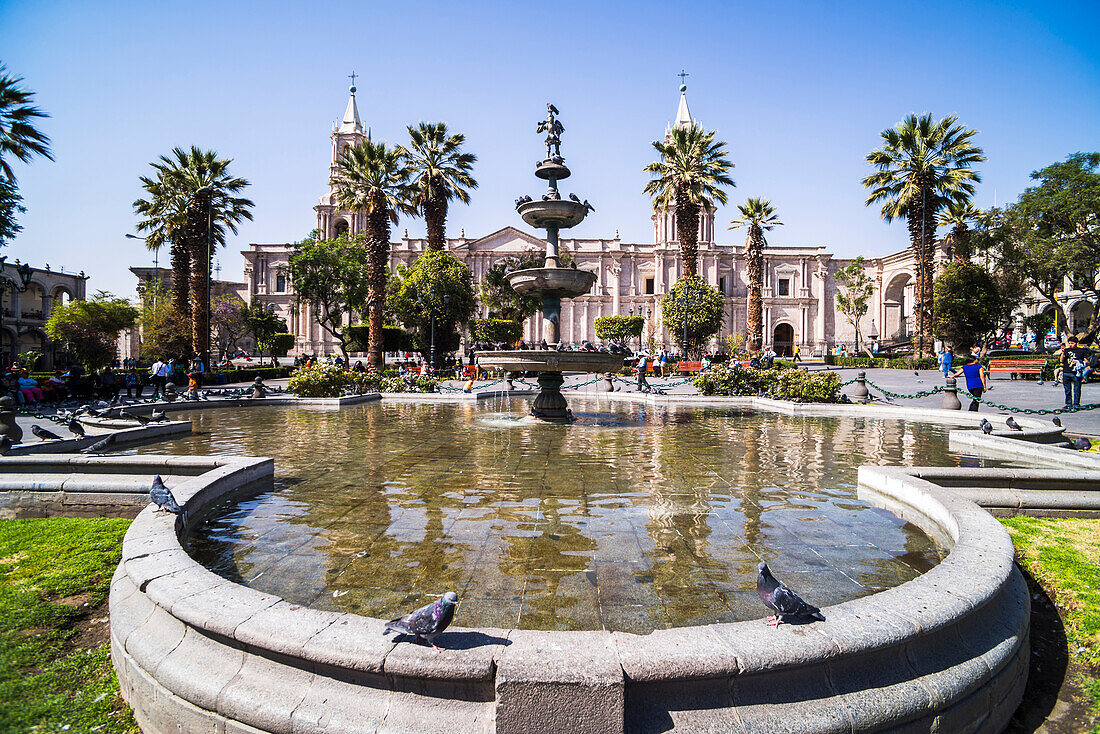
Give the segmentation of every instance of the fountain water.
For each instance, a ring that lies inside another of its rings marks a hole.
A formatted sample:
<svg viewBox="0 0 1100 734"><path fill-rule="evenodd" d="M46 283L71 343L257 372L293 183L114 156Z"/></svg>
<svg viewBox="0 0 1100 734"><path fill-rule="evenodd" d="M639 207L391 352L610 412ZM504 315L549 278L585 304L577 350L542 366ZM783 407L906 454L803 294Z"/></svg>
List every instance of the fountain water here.
<svg viewBox="0 0 1100 734"><path fill-rule="evenodd" d="M561 136L564 132L556 107L547 103L547 119L539 122L536 132L546 132L546 158L536 164L535 176L548 182L548 189L538 201L526 195L516 200L517 210L522 219L533 227L546 230L546 267L515 271L508 275L509 283L517 293L541 297L544 341L553 352L542 350L495 351L478 353L478 365L512 371L538 371L539 394L532 405L531 413L537 419L553 422L570 422L572 418L567 402L561 392L564 371L604 373L621 369L623 361L621 356L597 352L556 351L560 343L560 322L561 300L586 294L596 282L596 274L587 271L559 267L559 230L579 225L593 207L572 193L566 201L561 198L557 183L572 175L560 152Z"/></svg>

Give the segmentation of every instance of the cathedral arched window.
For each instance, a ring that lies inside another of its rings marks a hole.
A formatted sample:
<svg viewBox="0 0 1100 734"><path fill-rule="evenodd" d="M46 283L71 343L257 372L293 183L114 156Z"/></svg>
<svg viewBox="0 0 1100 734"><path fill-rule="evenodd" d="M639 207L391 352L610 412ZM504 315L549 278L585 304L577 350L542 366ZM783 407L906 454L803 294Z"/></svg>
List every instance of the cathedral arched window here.
<svg viewBox="0 0 1100 734"><path fill-rule="evenodd" d="M340 219L336 221L334 229L334 236L340 236L347 233L349 228L349 225L347 221L343 219Z"/></svg>
<svg viewBox="0 0 1100 734"><path fill-rule="evenodd" d="M286 292L286 278L285 274L278 274L276 277L276 283L275 292Z"/></svg>

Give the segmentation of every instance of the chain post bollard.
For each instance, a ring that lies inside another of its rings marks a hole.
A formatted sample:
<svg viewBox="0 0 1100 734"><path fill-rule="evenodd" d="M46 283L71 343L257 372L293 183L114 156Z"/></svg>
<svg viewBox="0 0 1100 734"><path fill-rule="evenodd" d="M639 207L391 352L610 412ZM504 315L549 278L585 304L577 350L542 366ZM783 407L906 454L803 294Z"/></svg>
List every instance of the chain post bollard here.
<svg viewBox="0 0 1100 734"><path fill-rule="evenodd" d="M865 371L858 371L852 392L852 399L856 402L866 403L869 399L869 394L866 383L866 375Z"/></svg>
<svg viewBox="0 0 1100 734"><path fill-rule="evenodd" d="M946 378L946 388L944 392L944 396L941 402L941 409L954 410L961 410L962 405L957 392L957 383L956 378Z"/></svg>
<svg viewBox="0 0 1100 734"><path fill-rule="evenodd" d="M603 392L614 392L614 386L612 378L612 374L610 372L604 374L604 381Z"/></svg>
<svg viewBox="0 0 1100 734"><path fill-rule="evenodd" d="M22 429L16 421L15 402L13 398L9 396L0 397L0 435L7 436L13 443L17 443L21 442L23 435Z"/></svg>
<svg viewBox="0 0 1100 734"><path fill-rule="evenodd" d="M510 392L514 390L514 386L513 381L515 374L514 372L507 372L505 379L506 390Z"/></svg>
<svg viewBox="0 0 1100 734"><path fill-rule="evenodd" d="M165 401L170 403L175 401L178 397L176 390L177 387L174 382L169 381L164 385L163 398Z"/></svg>
<svg viewBox="0 0 1100 734"><path fill-rule="evenodd" d="M252 387L252 393L251 397L255 399L266 397L267 388L263 382L262 377L257 376Z"/></svg>

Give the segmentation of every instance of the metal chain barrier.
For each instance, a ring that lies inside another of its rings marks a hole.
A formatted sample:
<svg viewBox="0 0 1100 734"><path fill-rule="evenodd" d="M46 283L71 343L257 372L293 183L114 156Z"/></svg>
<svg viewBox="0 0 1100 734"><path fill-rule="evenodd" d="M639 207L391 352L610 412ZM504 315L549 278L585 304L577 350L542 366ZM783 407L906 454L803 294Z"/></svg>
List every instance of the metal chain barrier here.
<svg viewBox="0 0 1100 734"><path fill-rule="evenodd" d="M958 390L965 395L983 405L997 409L1021 414L1044 415L1070 413L1075 413L1100 408L1100 403L1095 403L1084 405L1068 407L1063 407L1051 409L1039 409L1021 408L999 404L980 397L976 397L963 387L959 387Z"/></svg>
<svg viewBox="0 0 1100 734"><path fill-rule="evenodd" d="M947 386L940 386L926 391L922 391L912 394L899 393L893 392L880 386L868 379L863 379L866 385L873 387L889 397L903 399L916 399L930 396L947 390ZM856 381L858 380L852 380L842 384L842 386Z"/></svg>

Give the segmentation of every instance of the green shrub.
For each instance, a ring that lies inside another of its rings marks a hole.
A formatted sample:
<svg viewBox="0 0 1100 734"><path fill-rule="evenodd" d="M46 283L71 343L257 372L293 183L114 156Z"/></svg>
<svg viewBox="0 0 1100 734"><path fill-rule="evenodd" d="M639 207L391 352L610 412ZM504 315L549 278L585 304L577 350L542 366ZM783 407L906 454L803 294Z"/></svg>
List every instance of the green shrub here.
<svg viewBox="0 0 1100 734"><path fill-rule="evenodd" d="M341 368L330 362L319 362L311 366L302 367L294 371L288 384L288 389L299 397L341 397L350 389L354 387L352 373Z"/></svg>
<svg viewBox="0 0 1100 734"><path fill-rule="evenodd" d="M772 398L793 401L830 403L841 402L839 373L833 372L810 372L801 370L783 369L760 370L732 368L721 365L716 365L693 378L693 385L704 395L752 396L761 395Z"/></svg>
<svg viewBox="0 0 1100 734"><path fill-rule="evenodd" d="M400 327L395 325L383 325L383 352L402 352L414 349L412 337ZM344 330L348 340L347 348L349 352L367 352L369 341L369 327L365 325L346 326Z"/></svg>
<svg viewBox="0 0 1100 734"><path fill-rule="evenodd" d="M630 316L617 315L597 317L594 321L595 334L601 339L618 342L631 338L637 338L641 336L645 323L645 316Z"/></svg>

